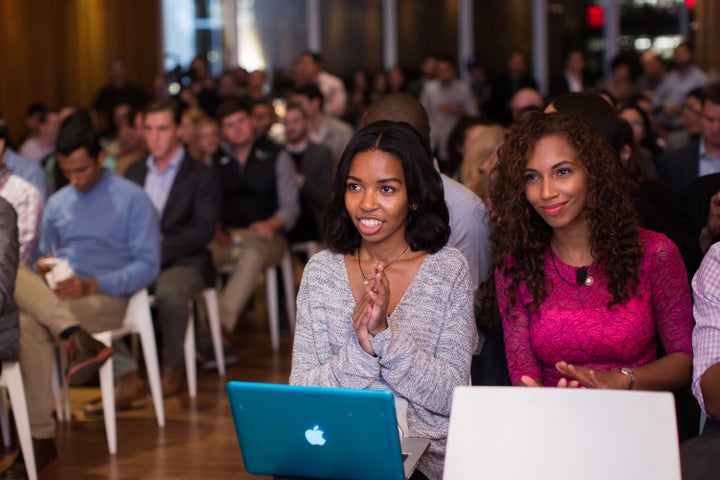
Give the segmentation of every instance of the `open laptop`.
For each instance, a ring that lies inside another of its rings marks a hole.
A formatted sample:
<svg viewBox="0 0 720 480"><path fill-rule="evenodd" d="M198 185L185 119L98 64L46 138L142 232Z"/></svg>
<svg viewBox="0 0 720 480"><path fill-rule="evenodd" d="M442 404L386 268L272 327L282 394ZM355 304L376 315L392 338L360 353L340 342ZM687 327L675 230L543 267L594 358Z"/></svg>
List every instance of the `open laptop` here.
<svg viewBox="0 0 720 480"><path fill-rule="evenodd" d="M483 478L498 480L533 479L572 480L623 480L627 479L680 480L679 449L673 395L667 392L616 391L583 389L501 387L459 387L454 390L444 471L444 480Z"/></svg>
<svg viewBox="0 0 720 480"><path fill-rule="evenodd" d="M409 477L429 443L428 439L400 438L392 393L385 391L308 387L231 381L227 385L227 391L245 468L248 473L294 478L371 479L401 480Z"/></svg>

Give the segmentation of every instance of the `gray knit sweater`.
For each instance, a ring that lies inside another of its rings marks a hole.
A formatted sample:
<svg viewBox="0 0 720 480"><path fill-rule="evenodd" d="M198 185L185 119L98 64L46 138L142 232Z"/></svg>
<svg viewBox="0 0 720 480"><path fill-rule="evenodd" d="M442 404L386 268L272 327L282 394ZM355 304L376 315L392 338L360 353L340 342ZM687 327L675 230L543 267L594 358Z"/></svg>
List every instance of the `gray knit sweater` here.
<svg viewBox="0 0 720 480"><path fill-rule="evenodd" d="M342 255L325 250L314 256L305 267L297 300L298 308L290 384L365 389L391 390L396 397L408 401L407 423L410 436L431 439L431 445L417 467L431 479L441 479L453 388L469 382L471 356L478 340L473 314L473 296L469 269L465 257L454 248L446 247L436 254L428 255L389 319L389 328L370 340L377 357L370 356L360 347L353 327L352 316L355 304Z"/></svg>

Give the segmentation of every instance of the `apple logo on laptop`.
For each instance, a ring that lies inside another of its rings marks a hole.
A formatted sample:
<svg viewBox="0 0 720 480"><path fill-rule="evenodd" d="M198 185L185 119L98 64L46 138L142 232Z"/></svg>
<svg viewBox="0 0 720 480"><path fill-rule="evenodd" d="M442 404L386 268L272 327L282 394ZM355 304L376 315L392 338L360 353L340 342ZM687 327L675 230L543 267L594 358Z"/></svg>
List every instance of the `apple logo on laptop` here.
<svg viewBox="0 0 720 480"><path fill-rule="evenodd" d="M323 438L324 431L319 429L319 425L316 425L311 429L306 430L305 435L308 442L312 445L322 446L326 443L326 439Z"/></svg>

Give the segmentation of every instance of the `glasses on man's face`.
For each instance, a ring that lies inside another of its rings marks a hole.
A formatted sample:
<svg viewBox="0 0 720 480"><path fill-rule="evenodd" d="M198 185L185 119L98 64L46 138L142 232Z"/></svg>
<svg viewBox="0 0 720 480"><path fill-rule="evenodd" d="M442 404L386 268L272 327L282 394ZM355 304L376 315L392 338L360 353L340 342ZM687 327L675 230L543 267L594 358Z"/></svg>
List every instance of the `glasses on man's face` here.
<svg viewBox="0 0 720 480"><path fill-rule="evenodd" d="M691 106L687 104L684 104L682 108L683 113L684 113L700 117L702 113L700 110L696 109Z"/></svg>

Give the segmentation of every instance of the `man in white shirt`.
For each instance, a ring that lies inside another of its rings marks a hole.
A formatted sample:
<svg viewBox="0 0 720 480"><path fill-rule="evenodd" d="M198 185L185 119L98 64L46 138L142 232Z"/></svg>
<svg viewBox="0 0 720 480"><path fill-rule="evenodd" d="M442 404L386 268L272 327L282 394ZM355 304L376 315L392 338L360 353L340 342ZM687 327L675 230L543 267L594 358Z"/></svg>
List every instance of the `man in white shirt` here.
<svg viewBox="0 0 720 480"><path fill-rule="evenodd" d="M437 61L437 78L426 84L420 96L420 101L426 109L430 124L430 140L432 148L442 162L447 160L446 145L447 138L460 117L467 115L477 115L477 109L472 92L468 84L457 77L457 68L454 60L448 57L440 57Z"/></svg>
<svg viewBox="0 0 720 480"><path fill-rule="evenodd" d="M324 96L324 112L327 114L337 118L341 117L345 112L347 101L347 96L345 86L341 79L323 70L323 63L322 58L319 54L311 52L304 52L297 58L294 67L295 86L301 86L312 84L316 84Z"/></svg>

